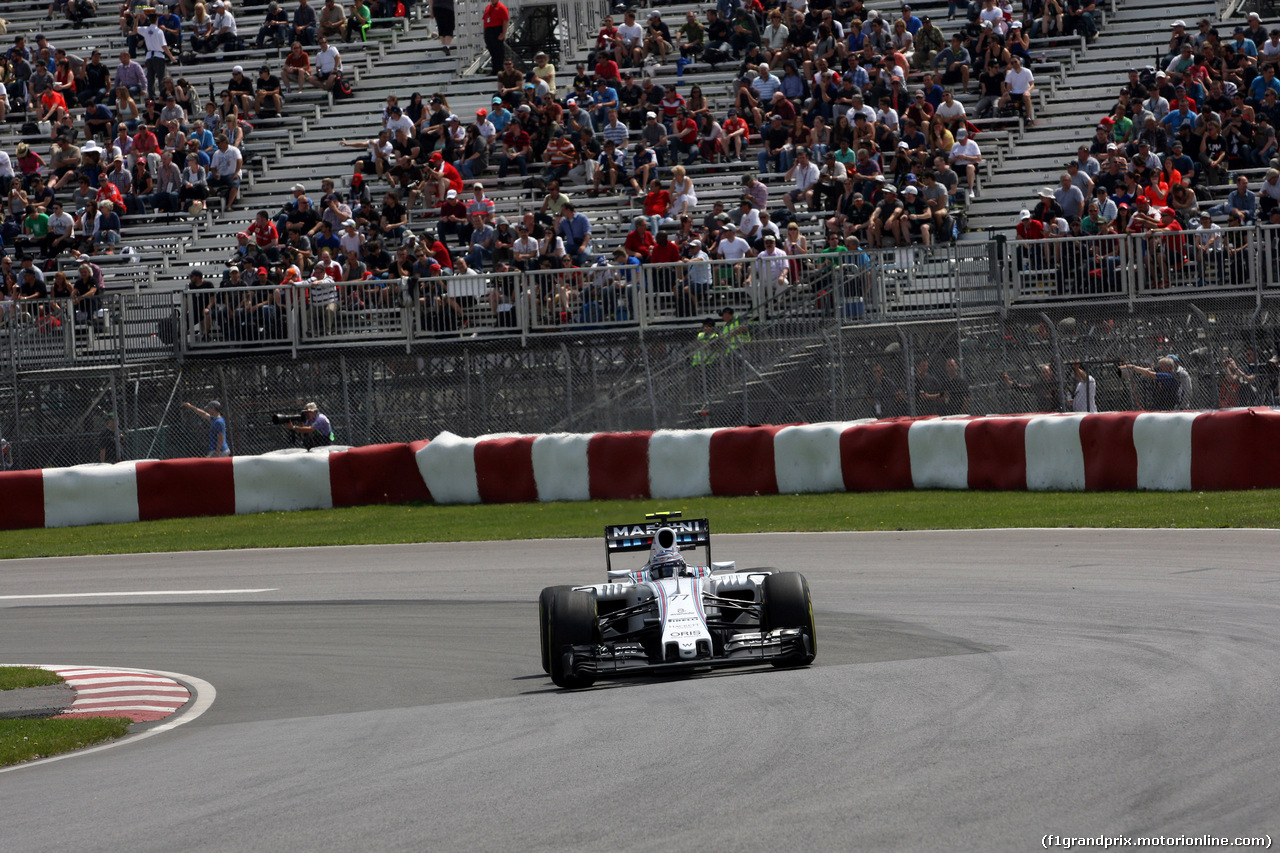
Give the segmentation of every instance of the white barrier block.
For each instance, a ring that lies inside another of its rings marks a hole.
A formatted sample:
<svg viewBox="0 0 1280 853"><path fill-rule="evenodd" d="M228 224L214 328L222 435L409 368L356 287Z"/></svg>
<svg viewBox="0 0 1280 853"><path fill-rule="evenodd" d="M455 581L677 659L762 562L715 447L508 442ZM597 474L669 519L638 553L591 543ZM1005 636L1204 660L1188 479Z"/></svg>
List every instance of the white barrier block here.
<svg viewBox="0 0 1280 853"><path fill-rule="evenodd" d="M711 495L710 476L710 440L716 429L696 430L658 430L651 435L649 445L649 477L651 498L658 499L703 496Z"/></svg>
<svg viewBox="0 0 1280 853"><path fill-rule="evenodd" d="M235 494L235 510L238 514L332 508L328 454L284 451L257 456L232 456Z"/></svg>
<svg viewBox="0 0 1280 853"><path fill-rule="evenodd" d="M912 422L908 432L908 440L911 468L914 488L920 489L929 488L968 489L968 459L964 431L970 419L930 419Z"/></svg>
<svg viewBox="0 0 1280 853"><path fill-rule="evenodd" d="M1189 490L1191 486L1191 440L1192 424L1197 416L1195 412L1142 413L1134 419L1133 437L1137 458L1137 488L1141 490Z"/></svg>
<svg viewBox="0 0 1280 853"><path fill-rule="evenodd" d="M1026 481L1027 489L1033 491L1084 490L1086 485L1084 456L1079 434L1080 424L1085 414L1036 417L1028 421L1025 431Z"/></svg>
<svg viewBox="0 0 1280 853"><path fill-rule="evenodd" d="M587 449L592 434L550 434L537 437L533 443L531 454L538 499L543 502L563 500L580 501L590 500L590 482Z"/></svg>
<svg viewBox="0 0 1280 853"><path fill-rule="evenodd" d="M117 464L93 464L43 470L43 479L45 527L58 527L105 523L135 522L139 520L136 472L136 462L126 462Z"/></svg>
<svg viewBox="0 0 1280 853"><path fill-rule="evenodd" d="M460 437L448 432L443 432L417 453L416 458L419 470L435 503L443 504L480 502L474 455L477 439Z"/></svg>
<svg viewBox="0 0 1280 853"><path fill-rule="evenodd" d="M839 444L842 433L854 423L829 423L786 427L780 430L774 435L775 473L779 494L806 493L820 493L844 490Z"/></svg>

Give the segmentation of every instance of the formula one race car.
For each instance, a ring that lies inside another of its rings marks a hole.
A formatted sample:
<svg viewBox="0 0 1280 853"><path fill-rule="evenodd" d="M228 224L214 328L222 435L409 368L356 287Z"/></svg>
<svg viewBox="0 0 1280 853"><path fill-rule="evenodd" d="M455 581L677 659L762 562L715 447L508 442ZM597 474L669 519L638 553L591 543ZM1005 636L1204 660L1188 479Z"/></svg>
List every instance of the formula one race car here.
<svg viewBox="0 0 1280 853"><path fill-rule="evenodd" d="M709 520L681 520L678 512L648 514L645 523L612 525L605 527L607 584L545 587L539 601L542 666L560 688L587 688L599 677L686 671L692 669L769 663L778 668L810 665L816 654L816 635L807 580L800 573L755 569L738 572L734 562L711 563ZM639 569L615 569L611 562L615 554L648 550L648 561ZM680 552L705 547L706 565L688 565Z"/></svg>

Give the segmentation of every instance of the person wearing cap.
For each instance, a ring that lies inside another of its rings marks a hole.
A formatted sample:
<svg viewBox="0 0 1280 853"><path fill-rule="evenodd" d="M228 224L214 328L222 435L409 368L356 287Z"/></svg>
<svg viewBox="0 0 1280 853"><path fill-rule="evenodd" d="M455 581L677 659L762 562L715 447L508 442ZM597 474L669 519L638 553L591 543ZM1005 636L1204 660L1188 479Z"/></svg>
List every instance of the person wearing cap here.
<svg viewBox="0 0 1280 853"><path fill-rule="evenodd" d="M881 199L875 206L868 220L867 231L869 245L873 248L882 248L884 236L893 236L899 233L899 223L904 211L904 206L897 194L897 188L890 184L884 184Z"/></svg>
<svg viewBox="0 0 1280 853"><path fill-rule="evenodd" d="M278 0L270 0L262 25L258 29L255 45L258 49L264 48L266 41L269 37L276 48L291 41L291 30L288 13L279 6Z"/></svg>
<svg viewBox="0 0 1280 853"><path fill-rule="evenodd" d="M673 49L673 39L668 26L662 19L660 10L651 8L643 40L643 48L645 57L658 56L659 62L665 64L667 60L667 53Z"/></svg>
<svg viewBox="0 0 1280 853"><path fill-rule="evenodd" d="M329 419L323 414L319 412L317 404L313 402L307 402L302 409L304 420L301 424L293 421L286 422L283 426L294 434L302 436L303 445L309 450L314 447L327 446L333 443L335 439Z"/></svg>
<svg viewBox="0 0 1280 853"><path fill-rule="evenodd" d="M1262 46L1268 38L1268 30L1262 23L1261 17L1258 12L1254 11L1248 14L1246 26L1244 32L1246 38L1254 44L1256 48L1260 50Z"/></svg>
<svg viewBox="0 0 1280 853"><path fill-rule="evenodd" d="M952 147L947 160L957 171L965 176L967 183L967 191L969 200L975 197L977 169L983 158L979 147L974 139L970 136L965 128L961 127L956 132L955 136L956 142Z"/></svg>
<svg viewBox="0 0 1280 853"><path fill-rule="evenodd" d="M259 117L271 117L262 113L265 106L269 112L277 116L283 111L283 105L280 80L272 74L269 66L264 65L259 68L259 75L256 81L255 108Z"/></svg>
<svg viewBox="0 0 1280 853"><path fill-rule="evenodd" d="M211 458L222 457L229 457L231 453L227 439L226 423L222 415L222 404L217 400L210 400L203 409L188 402L183 403L184 408L193 412L201 417L209 423L208 451L206 455Z"/></svg>
<svg viewBox="0 0 1280 853"><path fill-rule="evenodd" d="M213 12L210 31L210 45L214 50L235 45L238 41L238 30L236 20L228 4L216 0L213 5Z"/></svg>

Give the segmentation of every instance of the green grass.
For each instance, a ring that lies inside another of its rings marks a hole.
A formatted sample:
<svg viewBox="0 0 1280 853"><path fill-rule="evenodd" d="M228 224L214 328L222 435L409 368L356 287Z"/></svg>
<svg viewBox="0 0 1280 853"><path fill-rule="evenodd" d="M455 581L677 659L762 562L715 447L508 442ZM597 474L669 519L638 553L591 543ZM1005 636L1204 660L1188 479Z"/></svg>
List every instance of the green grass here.
<svg viewBox="0 0 1280 853"><path fill-rule="evenodd" d="M44 686L62 683L64 679L59 675L51 671L37 668L19 667L0 667L0 691L31 687Z"/></svg>
<svg viewBox="0 0 1280 853"><path fill-rule="evenodd" d="M0 767L58 754L122 736L127 733L131 721L125 718L87 718L77 719L0 719Z"/></svg>
<svg viewBox="0 0 1280 853"><path fill-rule="evenodd" d="M188 519L57 529L32 529L0 532L0 558L247 548L600 536L606 523L640 520L647 511L678 508L688 516L708 516L714 532L897 530L1026 527L1184 527L1189 528L1280 527L1280 489L1237 492L1124 492L1056 493L923 491L669 500L538 503L471 506L408 505Z"/></svg>

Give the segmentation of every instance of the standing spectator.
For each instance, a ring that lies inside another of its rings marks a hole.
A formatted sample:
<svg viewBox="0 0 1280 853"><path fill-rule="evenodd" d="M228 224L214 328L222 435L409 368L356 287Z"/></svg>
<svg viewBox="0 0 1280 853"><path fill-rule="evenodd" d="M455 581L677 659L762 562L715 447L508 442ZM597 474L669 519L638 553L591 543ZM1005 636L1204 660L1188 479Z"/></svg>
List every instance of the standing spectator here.
<svg viewBox="0 0 1280 853"><path fill-rule="evenodd" d="M455 31L455 15L454 0L428 0L428 14L435 19L438 34L446 55L451 55L451 46Z"/></svg>
<svg viewBox="0 0 1280 853"><path fill-rule="evenodd" d="M507 7L499 0L489 0L482 13L484 42L490 55L492 72L496 77L502 69L505 55L505 40L508 32L510 15Z"/></svg>
<svg viewBox="0 0 1280 853"><path fill-rule="evenodd" d="M1080 362L1072 364L1072 370L1076 383L1073 393L1073 401L1072 408L1074 412L1094 413L1098 412L1096 400L1096 380Z"/></svg>
<svg viewBox="0 0 1280 853"><path fill-rule="evenodd" d="M145 47L146 74L149 94L156 98L160 92L160 84L166 75L167 62L176 61L168 45L164 31L158 25L156 15L154 11L148 14L147 25L138 30Z"/></svg>
<svg viewBox="0 0 1280 853"><path fill-rule="evenodd" d="M229 457L231 453L227 439L226 423L221 413L222 405L218 400L210 400L204 409L199 408L187 402L183 403L184 408L194 412L209 422L210 428L209 434L208 457Z"/></svg>

